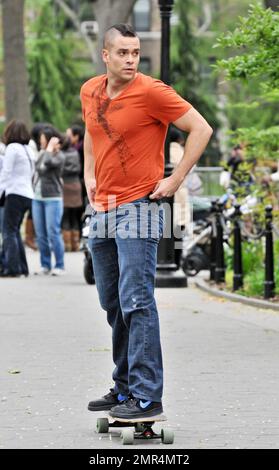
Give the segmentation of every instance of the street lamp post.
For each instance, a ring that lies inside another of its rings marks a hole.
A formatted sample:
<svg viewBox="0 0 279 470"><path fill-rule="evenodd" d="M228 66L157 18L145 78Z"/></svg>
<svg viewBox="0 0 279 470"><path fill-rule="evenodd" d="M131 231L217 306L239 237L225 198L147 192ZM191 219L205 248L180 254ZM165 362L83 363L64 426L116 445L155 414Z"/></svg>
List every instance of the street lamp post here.
<svg viewBox="0 0 279 470"><path fill-rule="evenodd" d="M158 258L156 278L156 287L187 287L187 279L182 269L175 264L174 249L173 218L173 205L174 197L165 198L165 202L169 204L171 210L166 212L166 218L165 223L167 227L171 228L170 232L170 238L162 238L159 244L158 251ZM170 83L170 19L173 6L174 0L158 0L161 18L161 80L168 84ZM165 145L165 170L164 177L167 177L171 175L173 171L173 166L170 162L170 155L169 151L170 147L169 133L168 132Z"/></svg>

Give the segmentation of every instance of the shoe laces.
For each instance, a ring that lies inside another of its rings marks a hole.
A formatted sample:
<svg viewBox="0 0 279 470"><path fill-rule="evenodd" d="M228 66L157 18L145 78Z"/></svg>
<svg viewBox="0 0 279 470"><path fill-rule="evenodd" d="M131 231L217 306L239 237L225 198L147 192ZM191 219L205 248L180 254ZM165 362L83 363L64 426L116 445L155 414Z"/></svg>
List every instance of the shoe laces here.
<svg viewBox="0 0 279 470"><path fill-rule="evenodd" d="M127 402L127 406L132 408L133 407L137 405L139 401L138 399L133 397L134 396L129 396L125 402L126 404Z"/></svg>

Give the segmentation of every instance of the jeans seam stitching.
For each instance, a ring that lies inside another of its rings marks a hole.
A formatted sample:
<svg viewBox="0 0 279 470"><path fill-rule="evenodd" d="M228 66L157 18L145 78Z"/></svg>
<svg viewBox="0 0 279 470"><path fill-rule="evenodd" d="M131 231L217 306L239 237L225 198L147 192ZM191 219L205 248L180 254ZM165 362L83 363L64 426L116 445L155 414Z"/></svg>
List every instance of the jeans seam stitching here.
<svg viewBox="0 0 279 470"><path fill-rule="evenodd" d="M145 242L145 260L143 272L143 282L142 286L141 299L142 308L144 311L143 304L143 292L145 288L146 274L147 259L148 251L147 249L148 245L149 237ZM146 318L145 313L143 317L144 323L144 363L146 363L147 362L146 357L147 354L146 353L148 346L146 338L147 338L146 331ZM143 375L145 379L148 379L144 368L143 373Z"/></svg>

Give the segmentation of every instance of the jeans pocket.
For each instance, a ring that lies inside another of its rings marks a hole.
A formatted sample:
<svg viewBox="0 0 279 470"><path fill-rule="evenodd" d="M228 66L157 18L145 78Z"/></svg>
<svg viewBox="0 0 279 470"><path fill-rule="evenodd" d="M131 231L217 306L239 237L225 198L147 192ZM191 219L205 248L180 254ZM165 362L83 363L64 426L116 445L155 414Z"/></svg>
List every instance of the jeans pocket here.
<svg viewBox="0 0 279 470"><path fill-rule="evenodd" d="M94 210L94 212L92 213L90 222L89 227L89 238L102 238L100 239L106 238L107 234L107 213L103 212L98 212Z"/></svg>

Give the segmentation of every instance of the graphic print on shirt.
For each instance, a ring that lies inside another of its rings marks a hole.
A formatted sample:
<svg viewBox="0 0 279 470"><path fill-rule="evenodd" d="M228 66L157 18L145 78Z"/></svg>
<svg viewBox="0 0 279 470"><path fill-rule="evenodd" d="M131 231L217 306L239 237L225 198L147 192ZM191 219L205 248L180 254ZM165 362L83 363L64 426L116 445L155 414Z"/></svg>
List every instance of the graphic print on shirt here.
<svg viewBox="0 0 279 470"><path fill-rule="evenodd" d="M111 98L101 100L102 91L103 91L101 86L95 96L96 101L97 105L97 121L101 126L111 141L115 143L116 145L122 170L125 176L127 176L127 163L126 158L133 156L125 140L124 136L112 127L108 121L105 115L110 106L110 111L116 111L124 107L120 104L111 105Z"/></svg>

